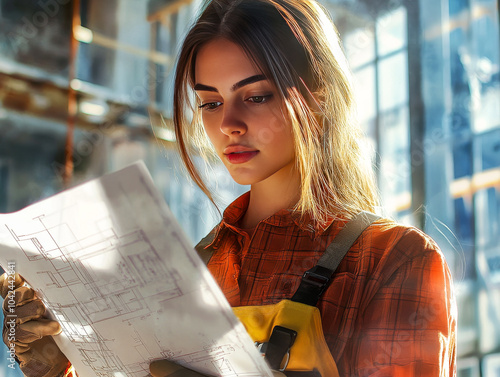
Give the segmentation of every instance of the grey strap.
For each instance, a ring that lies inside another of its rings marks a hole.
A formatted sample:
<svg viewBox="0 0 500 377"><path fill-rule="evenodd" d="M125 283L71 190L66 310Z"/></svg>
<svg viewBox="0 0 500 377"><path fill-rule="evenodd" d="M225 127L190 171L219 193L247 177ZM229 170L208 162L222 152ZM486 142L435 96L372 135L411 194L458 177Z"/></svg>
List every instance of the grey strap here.
<svg viewBox="0 0 500 377"><path fill-rule="evenodd" d="M371 225L375 221L381 217L367 211L363 211L354 216L340 231L331 244L327 248L322 256L317 263L318 266L324 267L334 272L346 254L365 229Z"/></svg>
<svg viewBox="0 0 500 377"><path fill-rule="evenodd" d="M297 290L290 300L308 305L315 306L330 283L333 274L346 254L365 229L372 223L380 217L364 210L352 218L339 232L333 241L327 248L317 264L312 268L306 271Z"/></svg>

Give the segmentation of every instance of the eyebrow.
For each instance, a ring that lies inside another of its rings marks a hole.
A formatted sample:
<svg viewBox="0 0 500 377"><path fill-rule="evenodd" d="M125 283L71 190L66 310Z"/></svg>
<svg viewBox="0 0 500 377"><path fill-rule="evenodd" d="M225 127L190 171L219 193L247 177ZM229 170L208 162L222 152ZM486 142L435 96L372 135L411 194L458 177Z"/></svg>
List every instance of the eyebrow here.
<svg viewBox="0 0 500 377"><path fill-rule="evenodd" d="M247 85L255 83L261 81L266 80L265 76L261 74L257 75L255 75L244 79L236 83L231 87L231 91L235 91ZM218 90L214 87L198 83L194 86L194 91L203 91L218 92Z"/></svg>

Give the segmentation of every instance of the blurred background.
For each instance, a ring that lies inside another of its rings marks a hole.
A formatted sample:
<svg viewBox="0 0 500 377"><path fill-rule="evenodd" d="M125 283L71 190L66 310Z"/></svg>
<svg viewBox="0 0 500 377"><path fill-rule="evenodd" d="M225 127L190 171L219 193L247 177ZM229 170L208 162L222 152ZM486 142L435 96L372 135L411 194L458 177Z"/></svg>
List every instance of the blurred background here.
<svg viewBox="0 0 500 377"><path fill-rule="evenodd" d="M405 223L419 227L434 238L443 250L454 276L459 312L458 354L459 376L500 377L500 55L498 2L494 0L323 0L338 28L356 80L359 103L359 114L377 171L378 182L386 213ZM177 49L200 6L200 0L0 0L0 213L12 212L81 182L121 168L139 159L145 160L155 182L194 245L215 225L218 215L206 198L190 181L179 163L171 123L172 79ZM223 206L249 188L233 184L221 165L210 176L211 183L217 186ZM0 376L21 376L20 372L8 369L6 357L0 356Z"/></svg>

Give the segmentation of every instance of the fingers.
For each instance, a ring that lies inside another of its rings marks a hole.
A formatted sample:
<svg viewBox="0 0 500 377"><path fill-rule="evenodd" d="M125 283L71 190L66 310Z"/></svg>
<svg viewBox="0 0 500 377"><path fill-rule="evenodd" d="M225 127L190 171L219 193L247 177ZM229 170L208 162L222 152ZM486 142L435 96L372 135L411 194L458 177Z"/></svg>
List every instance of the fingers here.
<svg viewBox="0 0 500 377"><path fill-rule="evenodd" d="M25 281L24 280L19 274L15 273L14 276L5 273L0 276L0 293L3 299L7 296L8 292L12 290L22 286L23 285Z"/></svg>
<svg viewBox="0 0 500 377"><path fill-rule="evenodd" d="M46 309L41 300L37 299L37 300L32 301L27 304L20 306L15 307L15 314L17 317L17 323L22 324L36 319L40 319L44 314Z"/></svg>
<svg viewBox="0 0 500 377"><path fill-rule="evenodd" d="M45 336L50 336L59 334L62 330L60 324L55 321L44 319L29 321L17 327L18 333L16 337L18 341L26 344L31 343Z"/></svg>
<svg viewBox="0 0 500 377"><path fill-rule="evenodd" d="M58 324L51 321L46 320L44 325L36 328L30 328L34 322L40 321L31 321L26 324L18 326L19 331L24 328L25 331L42 337L27 344L21 343L17 341L8 344L9 349L14 349L15 354L17 359L20 363L21 370L26 377L47 377L60 376L69 364L69 361L56 345L53 338L49 336L43 336L44 334L56 332Z"/></svg>
<svg viewBox="0 0 500 377"><path fill-rule="evenodd" d="M17 323L21 324L28 321L42 317L46 310L45 306L40 299L36 298L35 291L28 287L21 287L12 292L5 301L4 299L3 307L4 313L8 314L15 315Z"/></svg>
<svg viewBox="0 0 500 377"><path fill-rule="evenodd" d="M32 343L27 351L16 354L20 362L20 368L24 375L28 377L50 377L62 375L61 373L65 370L69 363L67 359L57 346L51 337L43 337L43 338Z"/></svg>
<svg viewBox="0 0 500 377"><path fill-rule="evenodd" d="M4 330L3 338L5 343L8 344L11 342L22 347L23 346L31 346L29 345L45 336L58 335L62 330L60 325L58 322L46 319L38 319L19 324L15 327L13 331L9 328L9 331L5 331L8 328L4 326Z"/></svg>
<svg viewBox="0 0 500 377"><path fill-rule="evenodd" d="M158 361L153 361L150 365L150 371L153 377L160 377L169 376L179 370L186 369L181 366L169 361L165 360L156 360Z"/></svg>
<svg viewBox="0 0 500 377"><path fill-rule="evenodd" d="M49 377L59 375L65 370L69 362L56 345L51 336L59 334L62 330L59 323L42 317L45 313L46 309L34 290L24 285L24 280L19 274L11 275L3 274L0 278L0 293L5 299L3 306L4 315L3 334L3 341L10 349L14 349L15 354L20 363L21 370L26 377Z"/></svg>
<svg viewBox="0 0 500 377"><path fill-rule="evenodd" d="M30 377L39 376L46 376L49 372L50 374L51 366L44 362L31 357L28 361L24 362L24 361L20 363L20 368L24 376ZM62 374L57 374L58 376Z"/></svg>
<svg viewBox="0 0 500 377"><path fill-rule="evenodd" d="M43 355L43 358L48 360L56 358L62 353L55 343L52 338L44 338L32 343L30 347L24 352L15 352L21 362L26 361L33 357L35 355Z"/></svg>
<svg viewBox="0 0 500 377"><path fill-rule="evenodd" d="M36 293L32 288L25 286L21 286L10 292L14 292L16 294L10 293L8 298L10 298L14 299L15 303L15 305L22 305L36 298Z"/></svg>
<svg viewBox="0 0 500 377"><path fill-rule="evenodd" d="M20 356L19 355L27 352L30 348L29 346L22 344L15 344L14 347L15 352L16 356Z"/></svg>
<svg viewBox="0 0 500 377"><path fill-rule="evenodd" d="M167 360L158 360L154 361L150 364L150 372L153 377L205 377L207 376L186 368L174 363Z"/></svg>

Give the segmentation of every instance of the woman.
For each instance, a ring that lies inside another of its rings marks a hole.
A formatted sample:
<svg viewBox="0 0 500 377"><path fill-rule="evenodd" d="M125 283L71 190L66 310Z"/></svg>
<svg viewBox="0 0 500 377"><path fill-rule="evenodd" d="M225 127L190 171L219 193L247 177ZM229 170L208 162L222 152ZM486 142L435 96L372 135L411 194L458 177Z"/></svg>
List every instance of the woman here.
<svg viewBox="0 0 500 377"><path fill-rule="evenodd" d="M207 152L207 144L222 161L235 181L251 186L251 190L233 202L225 211L221 222L197 248L208 259L208 267L232 306L257 308L276 304L294 297L304 273L313 267L347 222L361 211L374 211L377 203L373 174L361 152L361 136L355 121L355 110L349 70L335 28L322 9L314 0L211 0L183 42L177 66L174 102L174 124L182 158L194 180L209 197L213 197L191 159L192 153ZM400 226L388 220L378 220L364 231L341 261L318 300L322 332L317 343L325 342L329 358L340 376L455 376L456 312L449 271L443 256L434 242L417 229ZM159 361L150 365L153 376L180 376L199 375L167 361ZM34 328L46 329L46 324L37 325L39 316L31 316ZM21 351L35 349L27 342L21 345ZM189 104L194 111L186 112Z"/></svg>

